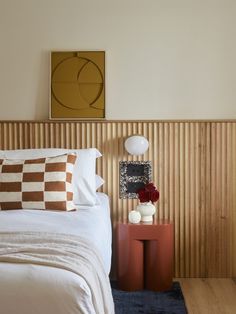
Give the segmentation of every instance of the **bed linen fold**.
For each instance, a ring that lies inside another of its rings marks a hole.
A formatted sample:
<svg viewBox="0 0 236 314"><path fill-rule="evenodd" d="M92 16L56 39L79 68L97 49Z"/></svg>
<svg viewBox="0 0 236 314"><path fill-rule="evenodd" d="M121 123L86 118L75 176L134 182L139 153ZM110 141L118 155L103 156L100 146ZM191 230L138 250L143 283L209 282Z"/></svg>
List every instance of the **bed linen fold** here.
<svg viewBox="0 0 236 314"><path fill-rule="evenodd" d="M44 232L0 232L0 262L13 263L20 263L41 265L63 269L74 273L82 277L86 282L91 291L93 304L96 313L101 314L114 314L114 307L109 280L98 252L92 243L79 236L74 235ZM82 309L80 313L84 313Z"/></svg>

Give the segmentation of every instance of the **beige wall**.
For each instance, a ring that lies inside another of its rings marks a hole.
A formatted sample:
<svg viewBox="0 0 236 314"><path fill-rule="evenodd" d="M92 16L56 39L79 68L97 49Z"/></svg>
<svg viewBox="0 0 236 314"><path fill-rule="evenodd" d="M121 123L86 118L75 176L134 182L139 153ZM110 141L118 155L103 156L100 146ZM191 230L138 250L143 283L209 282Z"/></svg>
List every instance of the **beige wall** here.
<svg viewBox="0 0 236 314"><path fill-rule="evenodd" d="M201 119L236 118L236 64L235 60L236 52L236 0L231 0L31 0L0 0L0 101L1 119L48 119L49 77L49 50L106 50L106 109L108 119Z"/></svg>

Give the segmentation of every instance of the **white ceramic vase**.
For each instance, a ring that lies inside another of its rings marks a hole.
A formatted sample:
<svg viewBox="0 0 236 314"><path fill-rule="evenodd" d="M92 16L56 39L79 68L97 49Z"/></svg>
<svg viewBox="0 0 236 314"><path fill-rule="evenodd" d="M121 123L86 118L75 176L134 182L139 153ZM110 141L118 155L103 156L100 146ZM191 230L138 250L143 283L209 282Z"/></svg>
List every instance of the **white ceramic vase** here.
<svg viewBox="0 0 236 314"><path fill-rule="evenodd" d="M141 220L141 216L140 212L136 210L133 210L129 213L128 218L129 218L129 222L135 224L140 222Z"/></svg>
<svg viewBox="0 0 236 314"><path fill-rule="evenodd" d="M136 210L140 212L141 216L141 221L144 222L152 222L153 220L153 215L155 214L156 210L155 206L150 202L145 202L147 203L141 203L138 205Z"/></svg>

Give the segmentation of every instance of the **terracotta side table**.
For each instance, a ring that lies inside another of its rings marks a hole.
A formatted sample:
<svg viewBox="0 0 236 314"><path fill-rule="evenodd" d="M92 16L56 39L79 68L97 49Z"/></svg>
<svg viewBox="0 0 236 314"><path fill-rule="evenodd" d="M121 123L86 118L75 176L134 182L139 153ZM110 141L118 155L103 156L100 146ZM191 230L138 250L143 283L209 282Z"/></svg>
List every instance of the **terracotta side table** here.
<svg viewBox="0 0 236 314"><path fill-rule="evenodd" d="M157 291L162 291L170 289L172 285L173 273L173 223L166 221L158 221L151 224L138 223L140 224L122 223L118 223L116 231L117 264L117 276L118 286L121 290L132 291L145 289Z"/></svg>

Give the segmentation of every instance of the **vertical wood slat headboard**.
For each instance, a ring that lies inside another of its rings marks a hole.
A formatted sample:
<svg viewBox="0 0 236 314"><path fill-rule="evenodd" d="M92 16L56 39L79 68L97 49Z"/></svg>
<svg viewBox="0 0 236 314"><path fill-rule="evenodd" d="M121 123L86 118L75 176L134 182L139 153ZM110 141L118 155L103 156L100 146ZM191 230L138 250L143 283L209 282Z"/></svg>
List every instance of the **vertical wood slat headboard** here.
<svg viewBox="0 0 236 314"><path fill-rule="evenodd" d="M136 207L137 200L119 200L119 160L151 160L153 167L153 180L160 190L160 199L157 205L157 218L173 219L175 227L175 277L229 277L236 276L236 148L236 121L70 121L0 121L0 149L47 148L80 148L97 147L104 155L97 161L97 171L106 181L102 190L109 195L111 200L111 214L114 227L117 221L127 218L128 212ZM125 138L134 134L142 134L149 139L150 145L148 152L143 156L134 158L126 153L123 147Z"/></svg>

